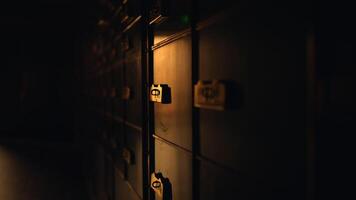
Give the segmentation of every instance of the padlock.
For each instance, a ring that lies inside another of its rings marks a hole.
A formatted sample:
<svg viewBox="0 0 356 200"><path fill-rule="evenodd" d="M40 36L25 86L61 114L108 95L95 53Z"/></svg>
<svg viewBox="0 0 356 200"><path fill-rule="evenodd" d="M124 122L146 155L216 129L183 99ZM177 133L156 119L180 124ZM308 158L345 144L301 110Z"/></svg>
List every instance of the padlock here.
<svg viewBox="0 0 356 200"><path fill-rule="evenodd" d="M150 93L150 100L153 102L161 103L163 104L167 104L171 103L171 88L166 84L154 84L151 86Z"/></svg>
<svg viewBox="0 0 356 200"><path fill-rule="evenodd" d="M194 90L194 103L195 107L210 109L217 110L225 110L226 104L226 86L223 82L214 80L215 81L200 81L195 85Z"/></svg>

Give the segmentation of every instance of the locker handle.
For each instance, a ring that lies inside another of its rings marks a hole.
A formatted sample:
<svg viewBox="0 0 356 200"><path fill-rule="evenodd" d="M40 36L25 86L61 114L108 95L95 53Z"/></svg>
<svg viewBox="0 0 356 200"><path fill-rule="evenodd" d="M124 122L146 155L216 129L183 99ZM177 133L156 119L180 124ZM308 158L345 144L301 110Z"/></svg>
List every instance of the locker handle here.
<svg viewBox="0 0 356 200"><path fill-rule="evenodd" d="M124 161L125 161L127 165L133 165L135 163L134 154L131 150L127 148L123 148L122 153L122 157Z"/></svg>
<svg viewBox="0 0 356 200"><path fill-rule="evenodd" d="M164 176L160 173L152 173L151 178L151 187L155 193L156 193L158 198L161 200L172 200L172 186L168 178L162 177Z"/></svg>
<svg viewBox="0 0 356 200"><path fill-rule="evenodd" d="M151 88L150 89L150 101L158 103L166 104L170 104L171 102L171 88L166 84L152 84Z"/></svg>
<svg viewBox="0 0 356 200"><path fill-rule="evenodd" d="M212 81L199 81L194 87L194 106L200 108L210 109L217 110L225 110L226 106L226 92L227 94L225 82L214 80Z"/></svg>
<svg viewBox="0 0 356 200"><path fill-rule="evenodd" d="M132 92L130 88L131 87L126 87L128 86L124 87L123 87L121 92L121 96L122 100L130 100L132 96Z"/></svg>

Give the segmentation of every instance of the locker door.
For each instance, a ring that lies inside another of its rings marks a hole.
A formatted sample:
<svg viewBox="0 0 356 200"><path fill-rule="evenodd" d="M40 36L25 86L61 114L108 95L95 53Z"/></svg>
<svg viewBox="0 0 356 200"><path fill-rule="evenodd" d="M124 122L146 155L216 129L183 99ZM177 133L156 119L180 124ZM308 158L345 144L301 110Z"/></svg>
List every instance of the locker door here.
<svg viewBox="0 0 356 200"><path fill-rule="evenodd" d="M119 93L117 97L121 103L122 107L122 114L118 113L116 120L118 124L122 127L119 140L121 140L121 147L119 151L121 154L121 163L116 175L117 191L117 199L143 199L142 150L142 108L141 93L142 95L141 82L141 49L140 18L137 16L130 26L122 35L120 39L121 49L123 56L119 63L122 67L119 72L123 75L117 78L122 78L121 84L118 89Z"/></svg>
<svg viewBox="0 0 356 200"><path fill-rule="evenodd" d="M190 37L188 36L179 39L172 43L166 45L154 51L154 82L157 84L167 84L171 89L171 104L165 104L155 103L154 107L155 111L155 132L154 136L155 140L155 157L156 171L160 172L171 180L173 191L173 199L190 199L191 197L191 155L192 145L191 140L192 136L191 123L191 104L192 98L190 69L191 63Z"/></svg>
<svg viewBox="0 0 356 200"><path fill-rule="evenodd" d="M127 180L139 197L142 198L143 193L142 188L142 132L141 123L142 119L141 104L141 92L142 94L141 85L141 62L140 58L141 52L141 44L140 25L139 21L132 26L126 33L126 39L129 43L129 47L125 53L125 76L126 78L124 88L127 88L129 93L128 98L124 97L125 101L126 113L125 122L126 146L127 150L131 152L132 159L133 159L132 163L127 165Z"/></svg>
<svg viewBox="0 0 356 200"><path fill-rule="evenodd" d="M192 199L192 103L192 97L191 50L191 40L189 18L190 1L182 1L174 0L172 1L167 1L164 9L169 10L168 14L158 23L153 23L154 45L152 46L153 56L153 84L157 85L162 84L166 84L170 89L170 103L154 102L154 133L152 133L155 147L155 167L154 172L162 174L164 178L168 178L172 188L172 199L183 199L187 200ZM160 199L158 195L156 193L156 199Z"/></svg>
<svg viewBox="0 0 356 200"><path fill-rule="evenodd" d="M249 158L255 153L253 140L248 132L247 111L246 107L241 107L241 100L243 93L240 87L244 88L247 84L247 69L244 63L243 40L240 40L241 36L241 32L237 30L238 22L238 18L233 15L233 9L222 1L209 1L199 5L201 15L200 20L197 24L199 37L199 44L198 48L199 52L199 80L208 82L217 81L224 82L226 87L226 98L231 104L223 110L219 110L207 108L199 108L199 141L195 141L200 143L199 156L200 161L199 168L199 185L200 199L204 200L227 199L247 199L247 192L249 181L241 171L248 168Z"/></svg>
<svg viewBox="0 0 356 200"><path fill-rule="evenodd" d="M246 1L239 1L237 5L227 4L222 6L220 1L200 2L199 7L202 19L198 22L199 46L199 80L220 80L228 82L230 86L227 90L229 98L234 99L232 107L221 111L201 108L199 117L200 141L200 197L205 200L224 199L231 197L235 199L303 199L304 191L304 136L305 128L303 124L305 94L304 90L305 44L303 40L305 36L299 20L292 7L286 5L278 4L278 9L269 3L256 5L251 4Z"/></svg>

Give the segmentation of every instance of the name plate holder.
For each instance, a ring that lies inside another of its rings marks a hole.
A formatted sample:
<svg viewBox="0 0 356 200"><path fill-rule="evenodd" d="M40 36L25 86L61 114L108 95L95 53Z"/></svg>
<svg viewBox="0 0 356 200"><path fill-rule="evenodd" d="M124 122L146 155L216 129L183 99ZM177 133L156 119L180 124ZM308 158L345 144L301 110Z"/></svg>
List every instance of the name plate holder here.
<svg viewBox="0 0 356 200"><path fill-rule="evenodd" d="M222 82L217 80L212 80L214 81L199 81L194 87L194 106L200 108L222 111L226 109L227 92L227 88L226 84Z"/></svg>
<svg viewBox="0 0 356 200"><path fill-rule="evenodd" d="M132 96L131 94L132 92L130 88L128 87L123 87L121 93L121 99L124 100L130 100Z"/></svg>

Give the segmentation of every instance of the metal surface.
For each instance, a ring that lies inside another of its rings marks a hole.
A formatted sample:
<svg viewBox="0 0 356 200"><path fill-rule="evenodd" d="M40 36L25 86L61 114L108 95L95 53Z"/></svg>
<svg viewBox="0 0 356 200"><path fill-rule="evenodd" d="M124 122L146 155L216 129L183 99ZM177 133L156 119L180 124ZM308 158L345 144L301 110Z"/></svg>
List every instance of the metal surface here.
<svg viewBox="0 0 356 200"><path fill-rule="evenodd" d="M200 81L195 85L194 90L194 104L196 107L208 109L219 110L224 110L226 106L226 92L227 94L226 88L224 84L218 81L214 81L208 82Z"/></svg>
<svg viewBox="0 0 356 200"><path fill-rule="evenodd" d="M187 36L154 51L154 82L167 84L171 87L172 103L170 104L155 104L155 133L162 137L188 149L192 149L192 131L191 127L192 121L192 115L191 117L192 108L191 104L192 100L191 60L191 38Z"/></svg>
<svg viewBox="0 0 356 200"><path fill-rule="evenodd" d="M91 100L95 106L105 113L104 118L100 115L93 118L102 132L106 132L103 144L108 149L105 155L112 155L110 149L126 147L135 155L135 165L126 165L126 180L117 180L117 198L128 200L137 199L152 200L164 197L164 190L155 195L153 191L163 185L162 181L149 188L160 178L150 177L152 172L161 173L170 180L172 187L172 198L177 200L242 199L302 199L303 187L304 145L304 103L305 98L304 65L305 49L302 20L287 15L278 7L256 6L247 1L239 1L239 6L233 5L227 0L188 1L171 0L162 2L167 4L167 13L159 13L163 9L144 1L140 1L142 15L133 23L126 22L128 13L123 14L123 25L115 37L117 48L113 52L110 42L100 41L95 49L98 53L97 68L90 72L90 85L95 87L92 92L102 93ZM111 88L125 88L129 88L130 98L108 98ZM111 48L111 55L105 56L106 46ZM107 145L114 139L118 140L115 145ZM166 102L164 96L171 96ZM210 80L206 83L198 80ZM116 166L121 170L121 163ZM224 80L216 82L211 80Z"/></svg>

